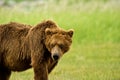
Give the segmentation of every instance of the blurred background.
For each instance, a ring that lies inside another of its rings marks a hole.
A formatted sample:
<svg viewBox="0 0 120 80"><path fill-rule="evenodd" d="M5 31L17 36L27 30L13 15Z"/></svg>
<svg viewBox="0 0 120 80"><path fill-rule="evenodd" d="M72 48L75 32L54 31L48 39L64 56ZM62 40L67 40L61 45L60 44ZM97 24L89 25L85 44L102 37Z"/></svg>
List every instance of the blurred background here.
<svg viewBox="0 0 120 80"><path fill-rule="evenodd" d="M44 20L50 19L55 21L60 27L67 30L72 28L74 30L73 43L69 52L65 54L61 60L60 61L58 65L49 76L50 80L120 80L120 0L0 0L0 24L8 23L12 21L13 22L18 22L26 24L35 25L39 23ZM13 74L11 78L11 80L33 80L33 73L32 69L30 69L25 72L17 73L18 72L13 72Z"/></svg>

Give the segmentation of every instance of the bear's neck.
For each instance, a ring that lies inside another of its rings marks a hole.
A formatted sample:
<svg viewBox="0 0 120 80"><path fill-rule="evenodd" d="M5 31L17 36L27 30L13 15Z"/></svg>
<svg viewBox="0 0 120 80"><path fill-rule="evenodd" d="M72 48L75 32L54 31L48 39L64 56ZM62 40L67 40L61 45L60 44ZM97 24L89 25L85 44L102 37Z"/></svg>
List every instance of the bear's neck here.
<svg viewBox="0 0 120 80"><path fill-rule="evenodd" d="M31 54L30 56L31 50L30 49L30 45L28 41L28 39L25 39L23 42L22 46L21 44L21 52L20 52L22 56L20 57L24 60L25 58L27 60L31 60Z"/></svg>

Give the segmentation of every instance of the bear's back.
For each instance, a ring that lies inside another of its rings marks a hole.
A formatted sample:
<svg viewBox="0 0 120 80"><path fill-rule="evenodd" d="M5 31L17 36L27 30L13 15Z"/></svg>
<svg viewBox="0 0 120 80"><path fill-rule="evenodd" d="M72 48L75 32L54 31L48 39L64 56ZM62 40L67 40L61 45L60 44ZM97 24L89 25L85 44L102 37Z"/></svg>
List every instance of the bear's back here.
<svg viewBox="0 0 120 80"><path fill-rule="evenodd" d="M10 22L12 23L4 24L0 25L0 41L2 39L6 39L19 38L22 36L26 36L31 26L30 25L26 25L14 22Z"/></svg>

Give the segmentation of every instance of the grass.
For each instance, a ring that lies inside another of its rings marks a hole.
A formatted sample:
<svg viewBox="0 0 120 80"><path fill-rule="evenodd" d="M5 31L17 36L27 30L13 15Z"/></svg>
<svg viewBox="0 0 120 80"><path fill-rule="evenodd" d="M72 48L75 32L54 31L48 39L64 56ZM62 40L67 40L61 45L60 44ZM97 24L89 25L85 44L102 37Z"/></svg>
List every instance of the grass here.
<svg viewBox="0 0 120 80"><path fill-rule="evenodd" d="M119 69L120 62L120 58L119 60L120 55L119 51L120 45L106 44L108 45L86 45L77 47L76 49L72 48L73 49L69 53L65 55L56 69L51 75L50 73L50 77L51 79L49 80L102 80L100 79L105 80L119 80L120 78L120 67Z"/></svg>
<svg viewBox="0 0 120 80"><path fill-rule="evenodd" d="M58 65L49 76L49 80L120 80L120 33L120 13L119 8L120 7L116 8L117 5L113 5L110 3L106 4L102 3L102 6L92 7L92 3L91 5L87 3L86 5L81 8L76 8L79 7L75 5L71 7L71 6L64 9L60 9L60 7L57 11L57 8L51 9L52 7L46 10L44 9L39 8L34 10L26 11L17 8L10 10L6 8L1 8L0 11L0 23L6 23L10 21L14 21L29 24L34 25L40 22L45 19L52 19L58 23L59 26L67 30L68 29L73 28L75 32L74 31L73 43L69 52L63 56ZM13 71L13 75L11 76L11 80L33 80L33 73L32 69L19 73ZM108 5L112 6L112 8L110 7L104 9L103 7L107 7L105 6Z"/></svg>

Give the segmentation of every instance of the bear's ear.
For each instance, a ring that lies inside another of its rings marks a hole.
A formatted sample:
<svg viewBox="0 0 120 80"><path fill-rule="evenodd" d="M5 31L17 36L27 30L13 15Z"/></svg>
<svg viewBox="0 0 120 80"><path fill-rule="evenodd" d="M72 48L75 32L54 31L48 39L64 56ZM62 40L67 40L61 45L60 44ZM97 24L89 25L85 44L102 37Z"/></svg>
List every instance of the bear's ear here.
<svg viewBox="0 0 120 80"><path fill-rule="evenodd" d="M45 31L46 36L47 35L51 35L52 33L52 31L51 30L47 28Z"/></svg>
<svg viewBox="0 0 120 80"><path fill-rule="evenodd" d="M74 31L75 30L71 29L67 32L70 37L72 37L74 32Z"/></svg>

